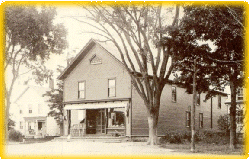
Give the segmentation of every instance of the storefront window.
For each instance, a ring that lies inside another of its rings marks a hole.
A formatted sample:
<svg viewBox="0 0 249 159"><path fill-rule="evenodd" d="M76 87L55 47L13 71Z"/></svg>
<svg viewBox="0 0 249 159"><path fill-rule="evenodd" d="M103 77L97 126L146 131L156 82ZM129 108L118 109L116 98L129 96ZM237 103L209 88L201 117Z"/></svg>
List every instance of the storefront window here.
<svg viewBox="0 0 249 159"><path fill-rule="evenodd" d="M109 127L124 127L124 113L125 109L123 108L112 108L108 110L109 115L108 124Z"/></svg>

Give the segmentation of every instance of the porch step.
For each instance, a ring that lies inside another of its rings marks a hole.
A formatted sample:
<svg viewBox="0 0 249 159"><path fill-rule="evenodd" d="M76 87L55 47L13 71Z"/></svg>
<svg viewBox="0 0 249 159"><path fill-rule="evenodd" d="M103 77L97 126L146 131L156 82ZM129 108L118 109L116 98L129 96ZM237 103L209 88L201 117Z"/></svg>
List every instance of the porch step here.
<svg viewBox="0 0 249 159"><path fill-rule="evenodd" d="M128 138L124 137L119 137L103 136L92 136L76 137L71 137L69 141L68 139L67 136L60 136L62 137L57 137L52 140L53 141L68 141L68 142L73 141L81 141L96 142L112 143L119 143L128 141Z"/></svg>
<svg viewBox="0 0 249 159"><path fill-rule="evenodd" d="M27 136L27 135L23 138L28 139L34 139L36 137L32 136Z"/></svg>

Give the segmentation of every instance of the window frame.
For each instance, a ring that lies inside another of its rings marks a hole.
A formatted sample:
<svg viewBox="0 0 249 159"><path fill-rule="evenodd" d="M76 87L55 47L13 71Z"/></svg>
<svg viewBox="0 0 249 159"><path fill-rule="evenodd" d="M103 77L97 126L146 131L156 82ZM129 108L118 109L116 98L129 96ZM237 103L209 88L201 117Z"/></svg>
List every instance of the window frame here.
<svg viewBox="0 0 249 159"><path fill-rule="evenodd" d="M28 106L29 110L29 114L32 114L33 113L32 109L32 105L30 103Z"/></svg>
<svg viewBox="0 0 249 159"><path fill-rule="evenodd" d="M20 129L23 129L23 122L21 120L19 124L20 124Z"/></svg>
<svg viewBox="0 0 249 159"><path fill-rule="evenodd" d="M77 90L78 94L78 99L85 99L86 97L86 81L84 80L82 81L78 81L78 92ZM83 83L84 85L84 90L80 90L80 83ZM85 96L81 97L80 98L81 93L79 92L84 91L83 95Z"/></svg>
<svg viewBox="0 0 249 159"><path fill-rule="evenodd" d="M186 111L186 124L185 124L187 128L190 128L191 126L191 112L190 111ZM189 120L188 118L189 116Z"/></svg>
<svg viewBox="0 0 249 159"><path fill-rule="evenodd" d="M116 82L116 78L109 78L108 80L108 93L107 91L108 95L107 93L108 97L116 97ZM110 88L111 88L109 84L110 84L109 81L110 81L113 80L115 81L114 90L114 95L112 96L110 96Z"/></svg>
<svg viewBox="0 0 249 159"><path fill-rule="evenodd" d="M171 89L172 93L171 91L172 95L171 101L175 103L177 102L177 93L176 86L172 86ZM173 88L175 88L175 92L173 92Z"/></svg>
<svg viewBox="0 0 249 159"><path fill-rule="evenodd" d="M199 113L199 128L203 128L204 124L203 117L203 113Z"/></svg>
<svg viewBox="0 0 249 159"><path fill-rule="evenodd" d="M197 93L196 96L196 105L199 106L201 105L201 93Z"/></svg>
<svg viewBox="0 0 249 159"><path fill-rule="evenodd" d="M218 109L221 109L221 95L218 95Z"/></svg>
<svg viewBox="0 0 249 159"><path fill-rule="evenodd" d="M243 88L238 88L237 95L237 100L241 100L240 101L242 100L243 102L244 98L244 92Z"/></svg>

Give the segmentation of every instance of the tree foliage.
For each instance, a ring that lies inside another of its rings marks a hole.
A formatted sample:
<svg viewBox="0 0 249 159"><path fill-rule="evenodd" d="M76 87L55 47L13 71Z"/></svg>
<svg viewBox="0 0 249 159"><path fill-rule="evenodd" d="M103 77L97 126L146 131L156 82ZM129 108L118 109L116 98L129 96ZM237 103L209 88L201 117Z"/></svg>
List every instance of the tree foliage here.
<svg viewBox="0 0 249 159"><path fill-rule="evenodd" d="M56 120L59 125L63 125L63 119L62 121L63 113L63 82L61 81L60 80L57 84L57 88L46 92L47 93L42 96L48 96L49 98L47 102L49 102L50 112L49 111L48 115L54 117L55 121ZM57 71L62 72L63 67L61 66L60 65L58 69L57 67Z"/></svg>
<svg viewBox="0 0 249 159"><path fill-rule="evenodd" d="M8 125L8 130L11 130L15 125L15 121L13 121L13 120L9 118Z"/></svg>
<svg viewBox="0 0 249 159"><path fill-rule="evenodd" d="M197 59L199 72L198 73L204 76L199 76L199 80L207 81L208 85L213 85L209 95L210 96L217 90L222 91L225 86L230 86L231 94L230 121L231 125L230 134L230 147L234 149L236 141L236 89L243 86L244 72L244 62L243 60L245 56L244 49L244 37L245 33L244 22L244 16L245 12L243 6L229 6L225 5L221 6L214 6L204 5L202 6L184 6L184 12L185 14L181 22L177 35L181 42L179 46L181 52L185 47L186 56L179 67L182 72L182 77L185 77L185 82L189 84L191 80L191 74L188 79L187 77L189 73L185 68L190 68L193 63L193 59ZM199 42L211 42L215 45L216 49L212 50L206 45L200 46ZM204 49L198 50L201 48L206 48Z"/></svg>
<svg viewBox="0 0 249 159"><path fill-rule="evenodd" d="M13 88L16 81L21 75L31 71L35 78L37 83L50 76L52 72L45 67L44 62L49 59L51 53L61 54L63 49L65 49L67 45L66 42L66 31L63 25L59 24L56 25L52 22L56 15L56 11L55 8L47 8L43 7L38 10L36 7L22 6L9 6L5 8L5 53L4 70L7 75L10 75L4 85L5 89L6 99L6 119L9 115L10 100ZM20 72L21 68L26 68L27 72Z"/></svg>
<svg viewBox="0 0 249 159"><path fill-rule="evenodd" d="M5 70L11 70L12 74L12 80L9 85L8 93L11 93L13 85L15 81L20 75L20 68L24 66L29 70L32 70L33 75L42 75L38 78L46 77L46 73L50 73L44 65L44 62L49 59L51 53L61 54L62 50L66 48L66 30L62 24L54 25L53 20L56 15L56 10L53 8L43 8L39 11L34 7L7 7L5 11L5 17L6 21L5 26L6 37L5 56Z"/></svg>
<svg viewBox="0 0 249 159"><path fill-rule="evenodd" d="M149 135L148 144L157 144L156 136L161 94L166 83L169 83L169 78L175 65L174 61L177 57L178 52L174 50L174 46L167 44L169 45L162 45L161 41L166 32L162 33L161 30L165 27L168 32L171 29L177 28L179 16L179 6L176 7L174 18L170 18L166 19L162 12L172 14L172 8L163 8L160 3L155 5L145 4L138 5L130 4L106 5L108 6L100 5L92 5L92 7L87 7L84 9L88 10L90 15L87 21L75 19L89 25L98 30L89 32L104 37L106 41L111 41L117 49L124 65L131 77L132 83L136 90L143 100L148 113Z"/></svg>
<svg viewBox="0 0 249 159"><path fill-rule="evenodd" d="M236 85L240 86L244 85L241 79L243 79L243 74L240 72L243 71L244 65L243 60L245 55L244 52L244 43L243 8L239 7L219 6L186 6L184 9L185 15L181 22L178 33L178 35L181 39L180 47L186 48L184 56L188 57L184 66L191 66L193 58L199 58L200 63L199 68L201 69L200 72L205 72L205 74L209 75L209 78L216 87L216 89L222 89L222 86L229 84L231 77L229 76L236 72L238 76L236 81ZM212 51L207 44L201 45L197 43L205 41L213 42L216 48L216 49ZM201 50L195 50L199 48L204 48Z"/></svg>

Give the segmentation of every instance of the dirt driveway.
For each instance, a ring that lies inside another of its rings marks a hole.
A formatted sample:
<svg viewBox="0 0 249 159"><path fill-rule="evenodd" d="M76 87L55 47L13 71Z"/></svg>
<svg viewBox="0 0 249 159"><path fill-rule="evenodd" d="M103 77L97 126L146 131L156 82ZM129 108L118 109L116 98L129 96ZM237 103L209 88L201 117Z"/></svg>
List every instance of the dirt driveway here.
<svg viewBox="0 0 249 159"><path fill-rule="evenodd" d="M6 148L6 155L9 156L15 155L22 156L50 156L59 155L66 156L64 155L77 156L94 156L98 155L119 156L131 156L137 155L141 156L170 155L181 155L181 153L168 149L162 148L158 146L149 146L144 142L134 142L112 143L95 142L87 141L69 141L71 142L63 141L48 141L50 142L38 143L26 144L18 143L20 144L14 143L10 143Z"/></svg>

